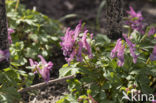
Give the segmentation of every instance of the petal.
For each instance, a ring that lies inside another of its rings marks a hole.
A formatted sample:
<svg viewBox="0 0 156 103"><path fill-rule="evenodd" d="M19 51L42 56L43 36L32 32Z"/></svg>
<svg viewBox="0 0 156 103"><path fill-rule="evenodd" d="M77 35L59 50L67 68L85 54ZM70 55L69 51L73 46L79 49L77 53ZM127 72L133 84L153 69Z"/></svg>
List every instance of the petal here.
<svg viewBox="0 0 156 103"><path fill-rule="evenodd" d="M78 43L79 44L79 48L77 54L77 61L82 62L82 54L83 44L80 40Z"/></svg>
<svg viewBox="0 0 156 103"><path fill-rule="evenodd" d="M53 63L52 62L48 62L48 68L50 71L53 66Z"/></svg>
<svg viewBox="0 0 156 103"><path fill-rule="evenodd" d="M81 28L81 21L76 27L74 33L75 33L74 38L74 40L76 40L80 32Z"/></svg>
<svg viewBox="0 0 156 103"><path fill-rule="evenodd" d="M47 68L42 68L44 69L40 70L40 73L45 82L48 82L50 79L50 70Z"/></svg>
<svg viewBox="0 0 156 103"><path fill-rule="evenodd" d="M43 57L44 56L39 55L38 56L41 60L42 64L46 65L47 63Z"/></svg>
<svg viewBox="0 0 156 103"><path fill-rule="evenodd" d="M31 66L33 67L34 65L34 63L32 59L29 59L30 65Z"/></svg>

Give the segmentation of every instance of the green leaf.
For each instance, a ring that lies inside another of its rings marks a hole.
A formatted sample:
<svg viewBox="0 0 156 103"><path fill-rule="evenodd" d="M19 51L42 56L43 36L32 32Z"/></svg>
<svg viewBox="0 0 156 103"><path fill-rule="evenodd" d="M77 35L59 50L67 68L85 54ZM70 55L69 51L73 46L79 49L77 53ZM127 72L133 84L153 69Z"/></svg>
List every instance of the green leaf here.
<svg viewBox="0 0 156 103"><path fill-rule="evenodd" d="M59 70L59 77L63 77L69 75L73 75L79 73L79 68L75 66L78 64L75 64L68 67L65 67L69 64L65 64L66 65L62 66L64 67Z"/></svg>

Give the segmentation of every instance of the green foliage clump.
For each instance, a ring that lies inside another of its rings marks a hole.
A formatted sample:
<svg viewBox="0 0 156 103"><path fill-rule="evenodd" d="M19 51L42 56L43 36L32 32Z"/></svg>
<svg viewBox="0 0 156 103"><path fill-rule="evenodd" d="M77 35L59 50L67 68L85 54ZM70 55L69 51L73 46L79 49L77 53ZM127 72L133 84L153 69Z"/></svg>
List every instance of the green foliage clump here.
<svg viewBox="0 0 156 103"><path fill-rule="evenodd" d="M34 10L25 9L24 5L21 5L21 3L18 7L16 6L18 2L15 1L17 0L8 0L6 1L7 5L7 9L8 25L10 28L15 29L15 33L11 35L13 40L13 44L12 44L10 49L12 58L11 56L12 61L16 62L21 65L25 65L27 62L27 58L31 58L30 57L34 59L36 58L38 54L42 55L47 58L49 57L47 56L52 56L53 45L58 45L60 35L62 34L60 30L60 26L61 26L59 22L55 20L53 20L42 14Z"/></svg>
<svg viewBox="0 0 156 103"><path fill-rule="evenodd" d="M123 95L123 91L130 95L131 91L132 90L141 91L141 93L148 94L154 94L154 85L156 74L156 61L150 61L149 58L148 58L152 51L153 45L155 44L155 40L152 37L146 38L142 41L141 42L141 38L145 38L142 36L138 36L138 32L133 32L132 34L133 38L132 40L136 43L139 56L138 60L136 64L134 64L129 51L128 47L126 45L125 58L125 62L123 67L119 67L117 63L117 58L113 59L110 57L110 53L116 42L111 42L111 40L104 35L98 35L96 38L96 44L94 40L92 42L92 47L94 58L90 59L86 57L83 58L85 58L83 62L79 62L73 61L70 65L66 64L60 69L60 77L62 77L70 75L76 75L81 74L80 78L77 78L70 80L67 81L70 94L67 94L60 100L56 103L79 103L78 101L80 98L83 99L83 103L87 103L89 102L84 102L86 97L88 97L88 91L90 91L90 95L99 103L104 103L104 101L107 103L128 103L128 101L126 100L122 100Z"/></svg>
<svg viewBox="0 0 156 103"><path fill-rule="evenodd" d="M29 87L33 82L34 77L34 73L30 72L30 71L27 67L29 64L28 60L29 58L33 58L34 60L38 59L37 55L42 55L47 59L51 59L47 57L49 57L53 56L52 51L54 51L54 45L59 47L59 39L62 33L61 32L61 28L60 30L61 25L58 21L51 19L44 15L34 10L32 10L26 9L24 5L20 4L19 4L17 0L6 0L6 4L8 23L8 28L12 28L15 32L11 35L13 43L10 46L10 51L11 55L10 59L11 63L10 67L0 71L0 78L1 76L0 83L0 103L16 103L21 100L20 99L20 95L17 91L25 87Z"/></svg>

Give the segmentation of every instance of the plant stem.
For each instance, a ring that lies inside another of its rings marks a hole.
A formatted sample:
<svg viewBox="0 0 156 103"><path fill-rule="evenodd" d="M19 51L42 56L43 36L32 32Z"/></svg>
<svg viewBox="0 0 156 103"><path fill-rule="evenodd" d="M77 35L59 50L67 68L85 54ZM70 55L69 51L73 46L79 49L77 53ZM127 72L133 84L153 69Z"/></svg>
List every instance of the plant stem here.
<svg viewBox="0 0 156 103"><path fill-rule="evenodd" d="M132 30L129 26L128 33L128 37L129 39L131 32L132 34Z"/></svg>
<svg viewBox="0 0 156 103"><path fill-rule="evenodd" d="M20 0L17 0L16 4L15 11L17 10L19 6Z"/></svg>
<svg viewBox="0 0 156 103"><path fill-rule="evenodd" d="M83 57L85 62L89 68L93 68L91 66L85 58L86 57Z"/></svg>
<svg viewBox="0 0 156 103"><path fill-rule="evenodd" d="M72 76L67 76L65 77L52 80L51 79L48 83L46 82L41 83L30 86L30 87L19 90L17 91L20 93L26 92L37 89L47 86L54 83L64 81L68 79L72 79L75 78L75 75L70 75Z"/></svg>
<svg viewBox="0 0 156 103"><path fill-rule="evenodd" d="M150 60L150 58L148 58L146 62L146 64L149 64Z"/></svg>

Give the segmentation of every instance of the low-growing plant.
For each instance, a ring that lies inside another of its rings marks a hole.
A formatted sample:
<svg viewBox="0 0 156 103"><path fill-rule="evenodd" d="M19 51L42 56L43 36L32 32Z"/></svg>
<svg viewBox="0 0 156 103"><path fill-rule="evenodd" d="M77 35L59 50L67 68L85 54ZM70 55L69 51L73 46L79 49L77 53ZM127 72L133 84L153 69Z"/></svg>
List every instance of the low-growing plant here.
<svg viewBox="0 0 156 103"><path fill-rule="evenodd" d="M127 94L130 98L130 93L135 92L135 93L152 94L154 95L156 88L153 86L155 85L156 69L156 25L150 25L146 26L143 22L143 18L141 12L135 12L131 6L128 12L129 16L125 18L126 22L124 26L128 29L128 33L123 34L123 38L119 38L116 43L116 41L112 41L105 35L97 35L95 39L91 39L91 34L83 31L83 27L79 27L79 32L77 32L77 28L71 31L67 30L64 39L67 35L70 36L70 40L63 39L61 45L64 52L66 56L70 58L70 63L63 65L59 72L61 77L69 75L77 75L77 77L71 80L67 80L68 84L68 88L70 92L60 99L57 103L117 103L128 103L134 101L130 101L122 99L124 95L123 92ZM87 43L91 49L85 49L85 43ZM85 42L81 43L83 44L79 46L79 42L84 41L83 38L85 35ZM89 58L88 55L89 51L93 51L89 54L92 54L92 58ZM82 57L80 62L78 58ZM144 102L150 102L145 100ZM79 48L81 50L79 53ZM138 103L140 101L135 101Z"/></svg>
<svg viewBox="0 0 156 103"><path fill-rule="evenodd" d="M34 10L26 9L24 5L20 4L19 4L18 0L5 0L6 2L7 15L8 27L8 39L10 46L10 50L3 50L5 51L0 50L0 62L4 60L4 59L9 60L10 57L10 67L0 70L0 103L18 103L21 99L20 95L17 91L23 88L28 87L33 84L34 77L34 73L29 69L27 67L29 64L29 60L31 57L34 61L38 59L38 55L43 58L42 56L43 56L47 59L51 59L48 57L53 56L52 51L54 51L53 47L54 45L59 47L59 37L62 35L60 27L61 25L58 21L51 19L44 15ZM51 61L47 70L46 65L42 61L42 65L38 65L46 68L40 70L39 72L43 79L48 80L49 80L50 76L50 70L52 66L52 65Z"/></svg>
<svg viewBox="0 0 156 103"><path fill-rule="evenodd" d="M7 7L7 12L8 22L8 26L13 29L14 29L15 33L11 34L13 43L10 48L11 52L11 60L21 65L26 65L24 64L28 63L28 58L31 58L36 59L38 54L40 54L49 59L48 57L52 56L52 50L54 50L53 47L55 45L59 46L59 38L61 35L60 24L58 21L54 20L53 20L42 14L34 10L26 9L24 5L20 4L19 4L17 8L17 0L8 0L6 1Z"/></svg>

